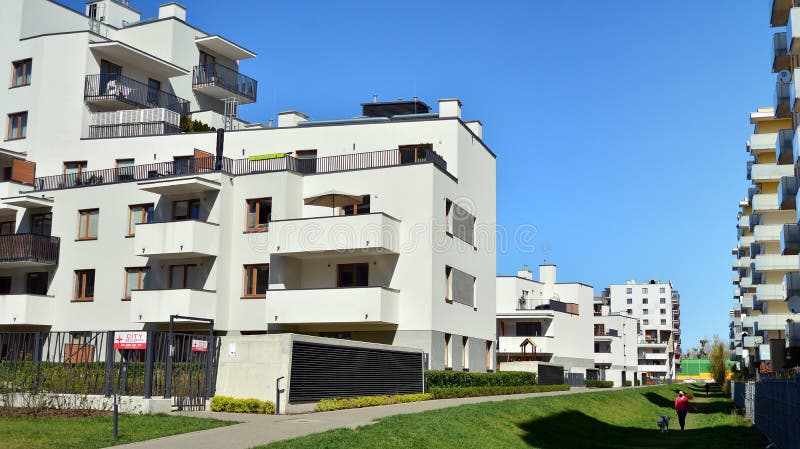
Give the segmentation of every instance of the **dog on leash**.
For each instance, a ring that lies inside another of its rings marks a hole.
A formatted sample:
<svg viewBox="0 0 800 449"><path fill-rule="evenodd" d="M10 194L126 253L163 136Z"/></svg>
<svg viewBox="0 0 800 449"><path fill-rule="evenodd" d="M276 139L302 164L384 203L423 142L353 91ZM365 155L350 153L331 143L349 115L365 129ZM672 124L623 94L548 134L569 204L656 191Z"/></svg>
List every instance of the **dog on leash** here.
<svg viewBox="0 0 800 449"><path fill-rule="evenodd" d="M661 432L667 432L669 429L669 425L670 417L668 416L660 416L657 420L657 424Z"/></svg>

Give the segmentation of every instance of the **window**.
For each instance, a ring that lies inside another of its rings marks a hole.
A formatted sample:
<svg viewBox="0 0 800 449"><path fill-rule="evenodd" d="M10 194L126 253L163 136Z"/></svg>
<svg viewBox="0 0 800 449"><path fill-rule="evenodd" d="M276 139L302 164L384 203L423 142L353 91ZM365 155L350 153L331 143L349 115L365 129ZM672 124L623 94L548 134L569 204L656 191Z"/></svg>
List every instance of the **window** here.
<svg viewBox="0 0 800 449"><path fill-rule="evenodd" d="M129 206L129 214L127 234L129 236L135 236L135 229L137 224L146 223L151 223L153 219L154 209L154 204L143 204L141 205L133 205Z"/></svg>
<svg viewBox="0 0 800 449"><path fill-rule="evenodd" d="M643 325L649 325L649 321L648 319L644 319L643 321Z"/></svg>
<svg viewBox="0 0 800 449"><path fill-rule="evenodd" d="M8 121L7 140L24 139L26 136L28 115L27 111L10 114L8 116Z"/></svg>
<svg viewBox="0 0 800 449"><path fill-rule="evenodd" d="M199 220L200 202L198 199L192 199L190 200L173 201L173 219L177 221L180 220Z"/></svg>
<svg viewBox="0 0 800 449"><path fill-rule="evenodd" d="M13 63L12 87L16 87L25 86L30 84L31 73L32 59L28 59L14 62Z"/></svg>
<svg viewBox="0 0 800 449"><path fill-rule="evenodd" d="M646 315L647 314L649 314L649 309L644 309L643 308L642 313Z"/></svg>
<svg viewBox="0 0 800 449"><path fill-rule="evenodd" d="M88 9L87 16L92 19L97 19L97 4L90 4L89 6L88 4Z"/></svg>
<svg viewBox="0 0 800 449"><path fill-rule="evenodd" d="M98 231L99 209L92 209L88 210L83 210L79 211L78 232L78 240L92 240L97 239Z"/></svg>
<svg viewBox="0 0 800 449"><path fill-rule="evenodd" d="M632 288L626 288L626 293L628 294L632 294Z"/></svg>
<svg viewBox="0 0 800 449"><path fill-rule="evenodd" d="M464 370L468 370L468 361L469 363L468 356L468 337L464 336L463 338L462 336L462 367Z"/></svg>
<svg viewBox="0 0 800 449"><path fill-rule="evenodd" d="M34 272L32 273L28 273L26 277L26 293L30 294L45 295L47 294L48 284L48 280L49 276L47 272Z"/></svg>
<svg viewBox="0 0 800 449"><path fill-rule="evenodd" d="M341 264L337 265L337 287L353 287L368 286L368 281L369 263L353 263L351 264Z"/></svg>
<svg viewBox="0 0 800 449"><path fill-rule="evenodd" d="M15 226L15 222L13 221L3 221L5 222L0 222L0 235L9 235L14 233Z"/></svg>
<svg viewBox="0 0 800 449"><path fill-rule="evenodd" d="M132 290L139 290L146 289L148 285L147 280L149 273L149 267L132 267L130 268L125 268L125 287L123 299L126 300L130 300Z"/></svg>
<svg viewBox="0 0 800 449"><path fill-rule="evenodd" d="M660 322L661 325L666 325L667 323L666 319L661 319Z"/></svg>
<svg viewBox="0 0 800 449"><path fill-rule="evenodd" d="M427 152L432 151L432 144L416 144L412 145L401 145L398 147L400 155L400 164L409 164L420 163L428 161Z"/></svg>
<svg viewBox="0 0 800 449"><path fill-rule="evenodd" d="M342 207L342 215L351 215L370 214L370 201L371 195L362 195L362 204L355 204Z"/></svg>
<svg viewBox="0 0 800 449"><path fill-rule="evenodd" d="M197 75L197 84L207 84L215 82L215 57L207 54L207 53L200 51L199 58L199 66Z"/></svg>
<svg viewBox="0 0 800 449"><path fill-rule="evenodd" d="M252 232L267 231L271 217L271 213L272 205L271 198L262 198L258 199L250 199L246 201L247 212L246 217L246 232Z"/></svg>
<svg viewBox="0 0 800 449"><path fill-rule="evenodd" d="M187 289L194 288L197 275L197 266L193 264L185 264L181 265L170 265L169 289Z"/></svg>
<svg viewBox="0 0 800 449"><path fill-rule="evenodd" d="M43 214L37 214L31 216L31 232L34 234L50 236L51 235L52 219L52 213L45 213Z"/></svg>
<svg viewBox="0 0 800 449"><path fill-rule="evenodd" d="M633 302L632 298L627 298L627 300L626 301L628 305L629 303L629 305L633 303Z"/></svg>
<svg viewBox="0 0 800 449"><path fill-rule="evenodd" d="M647 294L648 292L648 288L642 288L642 294Z"/></svg>
<svg viewBox="0 0 800 449"><path fill-rule="evenodd" d="M445 345L445 369L452 369L451 350L451 344L452 336L448 333L444 333Z"/></svg>
<svg viewBox="0 0 800 449"><path fill-rule="evenodd" d="M633 310L631 309L627 309L627 314L631 315L633 314Z"/></svg>
<svg viewBox="0 0 800 449"><path fill-rule="evenodd" d="M93 301L94 297L94 292L95 270L91 269L92 270L75 270L75 278L74 301Z"/></svg>
<svg viewBox="0 0 800 449"><path fill-rule="evenodd" d="M266 296L266 293L269 287L269 264L263 264L259 265L244 265L244 274L243 297L262 298Z"/></svg>
<svg viewBox="0 0 800 449"><path fill-rule="evenodd" d="M666 298L660 298L659 302L661 303L659 304L666 304Z"/></svg>
<svg viewBox="0 0 800 449"><path fill-rule="evenodd" d="M117 173L117 177L119 181L129 181L134 179L134 167L135 163L134 159L117 159L116 162Z"/></svg>
<svg viewBox="0 0 800 449"><path fill-rule="evenodd" d="M63 162L63 170L65 175L69 175L73 174L80 175L84 170L85 172L88 165L86 161L72 161L70 162Z"/></svg>
<svg viewBox="0 0 800 449"><path fill-rule="evenodd" d="M649 302L648 298L643 298L642 303L644 304L648 304Z"/></svg>
<svg viewBox="0 0 800 449"><path fill-rule="evenodd" d="M533 336L542 336L541 322L516 322L516 336L526 336L524 337Z"/></svg>
<svg viewBox="0 0 800 449"><path fill-rule="evenodd" d="M492 352L493 342L487 340L486 345L486 370L490 372L493 368L492 361Z"/></svg>
<svg viewBox="0 0 800 449"><path fill-rule="evenodd" d="M665 293L666 291L665 287L660 287L660 293Z"/></svg>
<svg viewBox="0 0 800 449"><path fill-rule="evenodd" d="M9 276L4 276L0 277L0 294L10 294L11 292L11 282L12 278Z"/></svg>
<svg viewBox="0 0 800 449"><path fill-rule="evenodd" d="M295 152L295 155L298 160L297 161L298 171L305 174L312 173L316 173L317 161L317 150L299 150Z"/></svg>
<svg viewBox="0 0 800 449"><path fill-rule="evenodd" d="M667 309L664 308L660 309L660 314L666 314L666 310Z"/></svg>
<svg viewBox="0 0 800 449"><path fill-rule="evenodd" d="M452 267L446 265L445 270L445 301L453 301L473 307L475 306L474 294L475 284L475 277Z"/></svg>
<svg viewBox="0 0 800 449"><path fill-rule="evenodd" d="M464 209L459 206L448 199L446 202L446 229L448 233L471 245L474 245L474 230L476 218Z"/></svg>

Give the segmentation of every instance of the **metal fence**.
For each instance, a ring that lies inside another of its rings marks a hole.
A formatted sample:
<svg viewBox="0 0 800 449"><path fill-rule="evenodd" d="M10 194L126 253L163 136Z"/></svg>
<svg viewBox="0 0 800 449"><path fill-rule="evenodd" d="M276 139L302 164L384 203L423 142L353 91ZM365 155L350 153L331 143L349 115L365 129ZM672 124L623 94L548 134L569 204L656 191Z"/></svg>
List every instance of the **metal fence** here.
<svg viewBox="0 0 800 449"><path fill-rule="evenodd" d="M189 114L190 102L171 93L162 90L158 88L122 75L110 73L86 75L85 80L84 99L98 101L115 101L129 104L141 108L165 108L185 116Z"/></svg>
<svg viewBox="0 0 800 449"><path fill-rule="evenodd" d="M31 262L47 264L57 264L59 259L60 238L58 237L34 234L18 234L0 235L0 263L25 262Z"/></svg>
<svg viewBox="0 0 800 449"><path fill-rule="evenodd" d="M787 379L768 379L755 382L731 382L731 394L733 402L754 424L773 443L780 449L800 449L800 374Z"/></svg>
<svg viewBox="0 0 800 449"><path fill-rule="evenodd" d="M204 408L206 399L212 396L215 388L220 340L217 336L212 343L208 334L188 334L150 331L105 331L101 332L0 332L0 394L12 393L98 395L109 397L115 393L132 396L173 398L173 406L179 408ZM121 349L113 343L123 340L122 335L133 333L146 333L146 343L134 349Z"/></svg>

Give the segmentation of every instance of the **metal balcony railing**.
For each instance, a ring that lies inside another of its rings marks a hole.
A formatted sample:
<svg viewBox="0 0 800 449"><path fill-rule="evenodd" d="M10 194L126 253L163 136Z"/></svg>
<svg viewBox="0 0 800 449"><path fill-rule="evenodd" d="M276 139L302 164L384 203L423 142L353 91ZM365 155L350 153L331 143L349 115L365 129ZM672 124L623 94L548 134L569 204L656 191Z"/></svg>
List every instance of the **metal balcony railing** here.
<svg viewBox="0 0 800 449"><path fill-rule="evenodd" d="M796 198L798 191L798 179L794 176L785 176L780 179L778 191L778 199L780 210L791 210L796 209Z"/></svg>
<svg viewBox="0 0 800 449"><path fill-rule="evenodd" d="M186 159L126 167L86 171L79 173L74 173L39 177L34 180L34 190L40 191L147 180L212 172L222 172L233 176L285 171L307 175L331 173L356 170L393 167L404 165L431 163L449 175L446 161L431 149L416 152L414 157L409 157L404 150L393 149L380 151L350 154L307 159L301 159L286 155L280 158L262 160L219 158L214 157Z"/></svg>
<svg viewBox="0 0 800 449"><path fill-rule="evenodd" d="M0 235L0 264L5 264L25 262L54 265L58 263L60 243L60 238L58 237L34 234L11 234L9 235Z"/></svg>
<svg viewBox="0 0 800 449"><path fill-rule="evenodd" d="M128 104L137 108L165 108L182 115L189 115L190 102L166 91L153 88L142 82L118 74L94 74L86 76L84 96L86 100L100 101L105 100L114 100Z"/></svg>
<svg viewBox="0 0 800 449"><path fill-rule="evenodd" d="M794 129L789 130L780 130L778 133L778 137L776 143L776 155L778 164L789 164L793 163L795 159L793 146L794 134Z"/></svg>
<svg viewBox="0 0 800 449"><path fill-rule="evenodd" d="M208 64L195 66L193 69L193 88L208 86L217 86L236 94L250 99L255 101L257 96L257 81L240 73L235 69L216 63Z"/></svg>

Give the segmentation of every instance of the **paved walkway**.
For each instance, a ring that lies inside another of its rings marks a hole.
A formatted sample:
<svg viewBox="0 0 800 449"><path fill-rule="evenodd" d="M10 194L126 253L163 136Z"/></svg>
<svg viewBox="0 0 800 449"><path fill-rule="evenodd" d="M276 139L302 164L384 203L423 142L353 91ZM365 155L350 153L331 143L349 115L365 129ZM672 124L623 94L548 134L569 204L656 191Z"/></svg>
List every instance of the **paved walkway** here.
<svg viewBox="0 0 800 449"><path fill-rule="evenodd" d="M574 388L568 391L439 400L345 410L294 415L251 415L209 412L180 412L175 414L241 422L235 425L113 447L117 449L170 449L181 448L204 449L247 449L272 442L289 439L338 428L353 428L373 423L377 419L394 415L413 413L475 403L558 395L582 393L597 391L584 388Z"/></svg>

